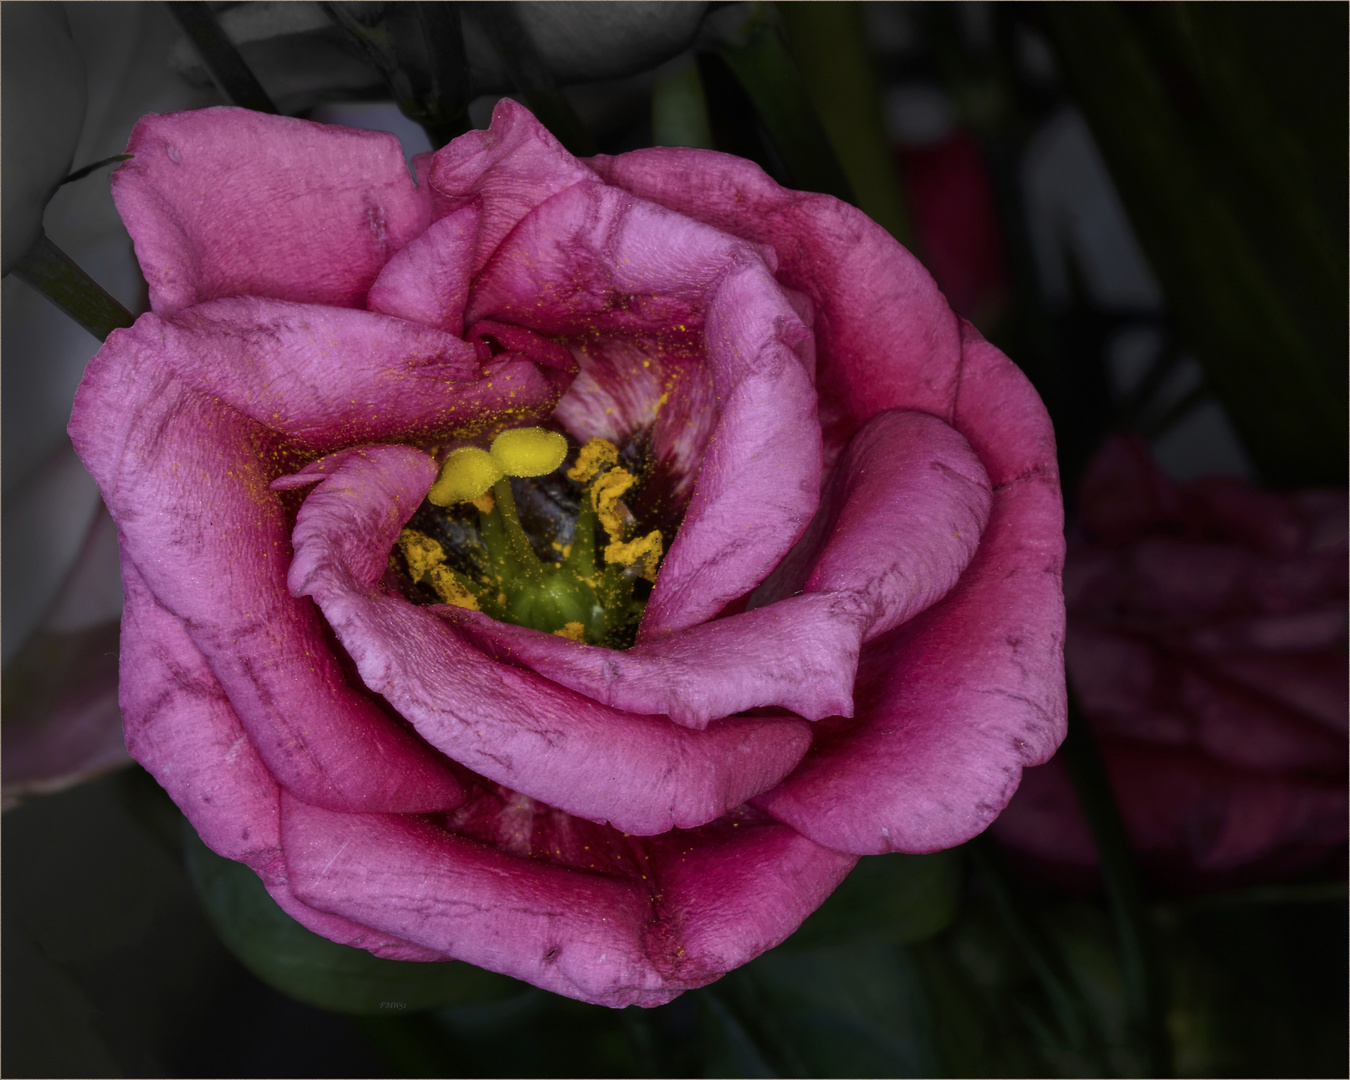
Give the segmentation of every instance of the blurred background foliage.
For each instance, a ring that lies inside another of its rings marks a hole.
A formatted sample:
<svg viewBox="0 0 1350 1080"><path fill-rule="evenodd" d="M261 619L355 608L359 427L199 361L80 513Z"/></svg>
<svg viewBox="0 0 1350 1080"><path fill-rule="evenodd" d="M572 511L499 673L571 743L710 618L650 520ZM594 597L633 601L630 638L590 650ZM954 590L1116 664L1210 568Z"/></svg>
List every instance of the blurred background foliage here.
<svg viewBox="0 0 1350 1080"><path fill-rule="evenodd" d="M1174 474L1215 466L1282 488L1346 483L1346 7L1327 4L670 4L660 33L605 42L599 25L522 30L530 4L245 4L164 4L152 18L177 21L165 67L205 97L350 124L369 103L392 100L432 147L485 122L493 100L507 92L529 105L574 153L615 153L650 145L706 146L754 159L781 183L853 201L927 262L955 307L1021 364L1052 410L1069 505L1088 459L1113 432L1142 434ZM1194 1076L1345 1075L1347 1026L1344 857L1292 881L1185 895L1140 879L1089 730L1079 720L1065 749L1103 866L1096 892L1055 891L1020 872L988 837L937 855L870 857L786 943L712 985L657 1009L612 1011L572 1002L468 966L397 964L317 938L280 913L251 872L206 850L151 779L133 766L21 804L4 815L4 1074L11 1076ZM1120 201L1100 210L1070 194L1047 226L1043 188L1082 183L1102 161ZM38 290L62 250L47 240L14 266ZM1126 241L1087 243L1122 206ZM1055 150L1084 121L1092 133L1078 159ZM119 317L105 305L81 323L101 338ZM6 667L6 699L24 689ZM1064 241L1048 253L1046 229Z"/></svg>

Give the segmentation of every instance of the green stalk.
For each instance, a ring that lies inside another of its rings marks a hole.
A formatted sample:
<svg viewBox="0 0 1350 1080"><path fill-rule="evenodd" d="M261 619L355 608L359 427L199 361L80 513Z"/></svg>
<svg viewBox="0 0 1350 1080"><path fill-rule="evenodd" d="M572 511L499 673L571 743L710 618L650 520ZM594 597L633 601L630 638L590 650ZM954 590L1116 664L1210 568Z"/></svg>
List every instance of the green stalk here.
<svg viewBox="0 0 1350 1080"><path fill-rule="evenodd" d="M43 233L30 251L11 269L14 274L41 294L100 341L105 341L114 329L131 327L136 318L86 273Z"/></svg>
<svg viewBox="0 0 1350 1080"><path fill-rule="evenodd" d="M652 141L654 146L684 147L713 149L714 145L705 92L697 64L691 61L678 67L657 79L652 91Z"/></svg>
<svg viewBox="0 0 1350 1080"><path fill-rule="evenodd" d="M1132 1041L1141 1048L1146 1077L1171 1075L1171 1052L1166 1026L1165 986L1144 902L1141 883L1122 820L1095 739L1070 689L1068 731L1061 752L1097 848L1104 884L1120 951Z"/></svg>
<svg viewBox="0 0 1350 1080"><path fill-rule="evenodd" d="M226 99L235 105L264 113L276 114L278 110L216 18L209 4L201 2L168 2L166 6L192 42L211 76Z"/></svg>
<svg viewBox="0 0 1350 1080"><path fill-rule="evenodd" d="M881 90L874 67L861 3L804 0L777 5L787 33L787 44L853 191L857 194L859 207L905 246L913 248L913 234L890 141L884 127Z"/></svg>
<svg viewBox="0 0 1350 1080"><path fill-rule="evenodd" d="M1008 884L996 855L991 851L988 836L979 836L965 847L987 888L996 910L1007 932L1048 998L1062 1034L1070 1047L1079 1053L1087 1052L1093 1040L1076 993L1045 936L1020 905Z"/></svg>
<svg viewBox="0 0 1350 1080"><path fill-rule="evenodd" d="M728 25L735 9L727 8L715 50L743 88L754 106L755 113L782 161L792 187L832 195L855 206L859 203L812 101L805 83L784 43L772 9L764 4L755 4L748 18L737 25Z"/></svg>
<svg viewBox="0 0 1350 1080"><path fill-rule="evenodd" d="M576 520L572 544L567 556L562 565L564 569L580 578L591 578L595 573L595 530L597 526L596 516L587 495L583 500L583 504Z"/></svg>
<svg viewBox="0 0 1350 1080"><path fill-rule="evenodd" d="M495 510L503 525L507 544L511 555L518 564L520 573L533 577L542 576L543 567L533 550L520 524L516 507L508 478L504 478L493 485Z"/></svg>

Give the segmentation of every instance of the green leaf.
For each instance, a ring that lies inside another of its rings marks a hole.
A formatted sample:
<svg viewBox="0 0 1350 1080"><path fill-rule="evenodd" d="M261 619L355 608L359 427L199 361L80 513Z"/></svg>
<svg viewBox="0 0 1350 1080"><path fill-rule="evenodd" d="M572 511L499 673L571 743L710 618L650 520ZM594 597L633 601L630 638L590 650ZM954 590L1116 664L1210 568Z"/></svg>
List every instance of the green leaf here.
<svg viewBox="0 0 1350 1080"><path fill-rule="evenodd" d="M310 1004L339 1012L376 1015L506 998L528 990L517 981L459 962L431 963L402 962L378 958L363 950L331 942L305 929L277 907L252 869L213 853L185 822L184 839L187 867L211 922L228 948L257 976L280 991Z"/></svg>
<svg viewBox="0 0 1350 1080"><path fill-rule="evenodd" d="M781 949L794 950L833 945L875 943L906 943L924 940L942 931L953 919L959 898L962 875L961 855L956 849L927 855L892 854L864 857L845 881L819 909L811 915Z"/></svg>
<svg viewBox="0 0 1350 1080"><path fill-rule="evenodd" d="M794 1069L791 1074L856 1077L932 1076L935 1072L924 1023L925 1011L917 972L903 946L854 945L793 951L777 948L744 968L744 978L754 982L762 998L761 1010L773 1014L778 1055L796 1057L807 1067Z"/></svg>
<svg viewBox="0 0 1350 1080"><path fill-rule="evenodd" d="M41 294L100 341L104 341L114 329L130 327L136 318L86 273L64 252L48 239L44 233L27 253L12 267L12 273Z"/></svg>

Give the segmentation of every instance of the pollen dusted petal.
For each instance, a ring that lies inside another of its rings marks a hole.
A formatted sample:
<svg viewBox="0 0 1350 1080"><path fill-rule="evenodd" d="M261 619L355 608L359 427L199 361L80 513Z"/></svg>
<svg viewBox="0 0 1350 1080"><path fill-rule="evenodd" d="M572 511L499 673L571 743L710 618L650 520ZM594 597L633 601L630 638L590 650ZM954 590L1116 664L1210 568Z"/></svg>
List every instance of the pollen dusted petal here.
<svg viewBox="0 0 1350 1080"><path fill-rule="evenodd" d="M931 415L895 410L876 415L857 435L834 474L818 516L798 546L751 600L752 610L708 622L623 652L570 645L526 630L481 619L454 620L501 660L528 665L551 679L616 707L640 713L664 713L680 724L701 728L721 717L757 707L778 706L813 720L854 714L852 689L862 643L912 618L941 600L955 585L976 551L989 514L990 491L982 466L960 434Z"/></svg>
<svg viewBox="0 0 1350 1080"><path fill-rule="evenodd" d="M478 381L467 377L445 335L378 315L254 300L229 300L196 307L179 324L144 315L135 328L115 333L89 367L72 415L71 436L120 525L126 558L137 567L159 603L185 621L258 752L279 782L316 803L348 808L423 810L456 805L460 789L442 761L363 691L350 688L314 609L291 598L285 584L290 544L282 504L268 486L285 459L269 449L287 440L318 448L379 432L422 432L481 412ZM545 409L553 392L529 364L518 385L534 389ZM484 388L489 399L506 393Z"/></svg>
<svg viewBox="0 0 1350 1080"><path fill-rule="evenodd" d="M614 710L531 673L499 664L475 649L431 611L375 590L384 558L430 479L407 466L417 452L401 446L350 451L308 497L297 518L290 586L295 596L312 596L357 666L364 684L390 701L428 743L483 776L579 817L611 823L629 834L647 835L705 824L778 782L800 759L810 740L808 725L792 717L730 718L705 732L688 731L662 718ZM379 551L379 558L360 555L360 551Z"/></svg>
<svg viewBox="0 0 1350 1080"><path fill-rule="evenodd" d="M694 395L717 415L702 449L702 467L682 525L670 546L642 621L640 642L703 622L762 581L803 531L818 503L820 477L820 434L811 369L798 347L810 336L792 301L774 280L774 253L593 182L570 187L529 213L503 243L476 282L469 303L469 315L516 322L575 343L581 354L599 333L635 340L676 326L701 335L701 352L667 391L673 397ZM566 424L586 411L569 405L565 395L557 415ZM619 433L574 429L571 434L583 438ZM657 442L661 440L664 407L656 414ZM569 396L585 392L581 378Z"/></svg>

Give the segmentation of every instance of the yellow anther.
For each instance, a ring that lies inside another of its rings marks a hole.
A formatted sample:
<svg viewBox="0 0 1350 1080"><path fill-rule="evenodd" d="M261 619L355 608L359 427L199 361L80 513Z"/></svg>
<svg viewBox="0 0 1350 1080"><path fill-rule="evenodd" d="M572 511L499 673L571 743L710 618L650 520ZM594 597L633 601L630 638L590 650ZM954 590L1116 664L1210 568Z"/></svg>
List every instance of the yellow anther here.
<svg viewBox="0 0 1350 1080"><path fill-rule="evenodd" d="M566 439L560 434L536 427L505 430L494 439L490 452L504 474L519 477L531 477L545 475L554 471L560 466L567 453Z"/></svg>
<svg viewBox="0 0 1350 1080"><path fill-rule="evenodd" d="M490 489L478 497L470 501L481 513L490 514L495 507L495 497Z"/></svg>
<svg viewBox="0 0 1350 1080"><path fill-rule="evenodd" d="M503 469L492 455L478 448L462 447L451 452L443 464L438 478L429 491L428 498L434 505L445 506L478 498L504 476Z"/></svg>
<svg viewBox="0 0 1350 1080"><path fill-rule="evenodd" d="M654 581L663 551L662 537L659 530L654 530L645 536L629 542L612 542L605 547L605 558L608 563L634 567L639 575L649 581Z"/></svg>
<svg viewBox="0 0 1350 1080"><path fill-rule="evenodd" d="M446 558L441 544L433 538L414 530L403 529L399 537L399 547L407 563L410 575L415 582L420 582L425 575L444 562Z"/></svg>
<svg viewBox="0 0 1350 1080"><path fill-rule="evenodd" d="M621 538L627 514L622 508L619 499L636 483L636 478L625 469L613 468L593 481L590 488L591 501L599 521L612 541Z"/></svg>
<svg viewBox="0 0 1350 1080"><path fill-rule="evenodd" d="M614 444L602 438L596 437L589 440L579 451L576 463L566 474L569 479L579 483L585 483L607 468L617 465L618 459L618 452Z"/></svg>
<svg viewBox="0 0 1350 1080"><path fill-rule="evenodd" d="M431 569L431 579L432 585L440 599L446 604L475 611L480 610L477 600L454 576L448 567L438 565Z"/></svg>
<svg viewBox="0 0 1350 1080"><path fill-rule="evenodd" d="M584 633L585 627L581 622L572 621L567 623L560 629L553 631L554 635L559 636L572 641L577 641L581 639Z"/></svg>

